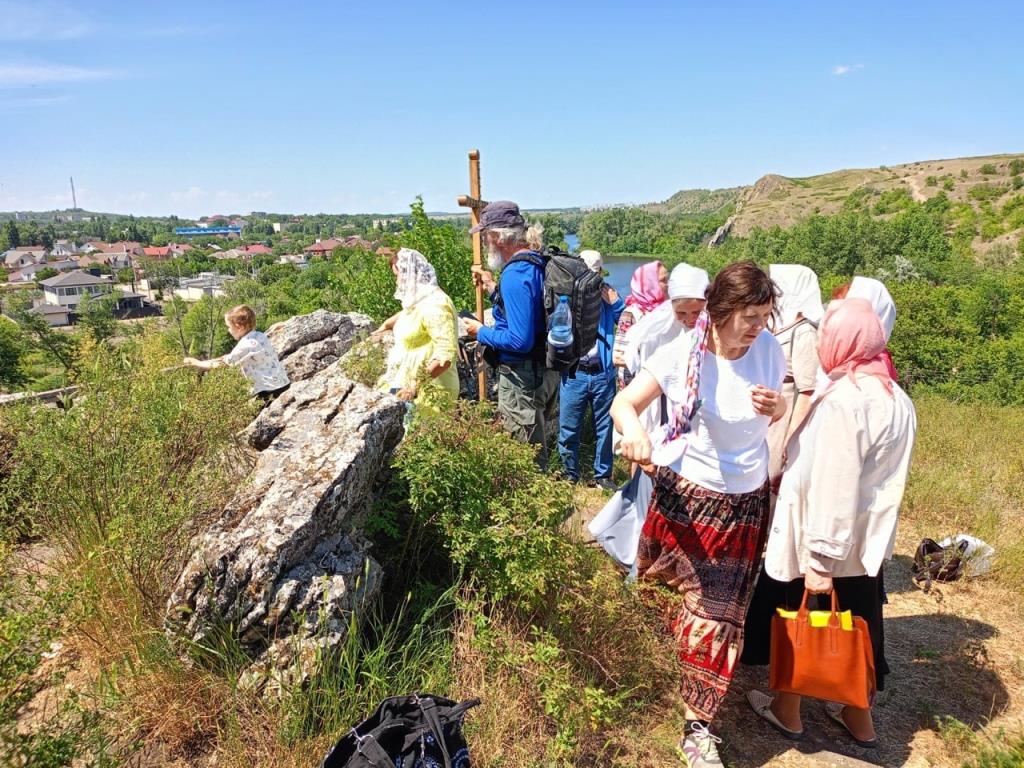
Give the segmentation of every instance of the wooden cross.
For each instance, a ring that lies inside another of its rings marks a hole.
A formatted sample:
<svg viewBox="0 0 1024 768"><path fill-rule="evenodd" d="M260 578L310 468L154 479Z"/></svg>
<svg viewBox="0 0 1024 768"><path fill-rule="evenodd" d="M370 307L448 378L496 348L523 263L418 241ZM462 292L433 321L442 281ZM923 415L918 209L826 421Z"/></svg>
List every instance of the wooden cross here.
<svg viewBox="0 0 1024 768"><path fill-rule="evenodd" d="M479 225L480 213L487 204L481 197L480 170L480 155L479 150L473 149L468 152L469 162L470 194L461 196L457 200L459 206L469 208L470 214L471 227ZM478 232L472 235L473 259L473 266L482 266L482 234ZM478 356L478 382L480 402L484 402L486 398L486 371L484 366L479 364ZM476 315L479 322L484 323L483 290L482 285L476 284Z"/></svg>

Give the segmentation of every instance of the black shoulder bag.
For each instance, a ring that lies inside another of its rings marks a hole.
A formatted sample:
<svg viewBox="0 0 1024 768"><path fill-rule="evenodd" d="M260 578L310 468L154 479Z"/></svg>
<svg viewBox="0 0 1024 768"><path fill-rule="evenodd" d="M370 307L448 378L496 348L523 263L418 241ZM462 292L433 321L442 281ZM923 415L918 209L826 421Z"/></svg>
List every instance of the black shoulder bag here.
<svg viewBox="0 0 1024 768"><path fill-rule="evenodd" d="M414 694L385 699L371 716L353 727L335 746L322 762L322 768L431 768L442 765L446 768L471 768L468 750L461 728L466 712L480 703L479 698L458 703L439 696Z"/></svg>

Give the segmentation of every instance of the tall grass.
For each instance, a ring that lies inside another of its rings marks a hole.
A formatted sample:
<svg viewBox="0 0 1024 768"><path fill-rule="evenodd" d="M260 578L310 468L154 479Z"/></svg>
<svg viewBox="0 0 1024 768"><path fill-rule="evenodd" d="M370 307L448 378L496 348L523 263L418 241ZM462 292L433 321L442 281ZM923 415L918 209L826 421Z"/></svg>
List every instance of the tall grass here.
<svg viewBox="0 0 1024 768"><path fill-rule="evenodd" d="M1024 408L955 403L937 396L915 398L919 427L909 482L901 515L901 531L916 539L927 536L937 540L960 532L978 536L996 548L997 554L993 576L1002 582L1017 589L1024 588L1024 439Z"/></svg>

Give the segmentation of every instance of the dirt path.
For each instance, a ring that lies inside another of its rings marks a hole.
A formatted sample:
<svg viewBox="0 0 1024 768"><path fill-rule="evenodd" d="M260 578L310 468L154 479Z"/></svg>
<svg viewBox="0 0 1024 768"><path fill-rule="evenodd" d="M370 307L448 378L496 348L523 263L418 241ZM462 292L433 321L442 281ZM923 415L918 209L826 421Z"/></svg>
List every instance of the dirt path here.
<svg viewBox="0 0 1024 768"><path fill-rule="evenodd" d="M725 740L721 752L728 768L817 768L824 765L845 768L868 765L921 767L960 766L971 750L940 734L937 722L953 717L975 731L989 724L1013 734L1024 730L1024 612L1019 594L982 580L941 586L926 594L913 585L910 576L910 557L899 555L884 567L889 600L886 610L886 651L891 670L884 692L880 693L874 716L881 744L877 750L865 750L854 746L824 714L820 703L808 701L804 706L805 741L794 746L751 713L742 695L751 688L766 686L767 669L740 667L717 725ZM601 506L602 499L594 497L573 523L585 534L585 524ZM899 540L896 553L909 553L916 542ZM665 740L683 723L665 722Z"/></svg>

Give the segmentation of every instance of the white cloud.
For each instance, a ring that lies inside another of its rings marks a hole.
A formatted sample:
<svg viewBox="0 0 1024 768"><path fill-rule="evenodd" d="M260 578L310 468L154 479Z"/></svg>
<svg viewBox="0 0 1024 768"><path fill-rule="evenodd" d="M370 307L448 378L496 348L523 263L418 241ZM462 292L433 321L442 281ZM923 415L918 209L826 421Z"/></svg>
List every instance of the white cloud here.
<svg viewBox="0 0 1024 768"><path fill-rule="evenodd" d="M104 80L116 76L113 71L58 64L0 64L0 88L11 88Z"/></svg>
<svg viewBox="0 0 1024 768"><path fill-rule="evenodd" d="M864 69L864 64L855 64L851 65L845 64L841 64L834 67L832 71L832 75L841 76L857 71Z"/></svg>
<svg viewBox="0 0 1024 768"><path fill-rule="evenodd" d="M64 40L81 38L91 35L96 29L95 25L79 11L64 3L47 0L32 0L32 2L19 2L15 0L0 0L0 40L13 41L42 40Z"/></svg>
<svg viewBox="0 0 1024 768"><path fill-rule="evenodd" d="M186 192L170 192L170 199L177 202L196 202L207 197L209 193L198 186L191 186Z"/></svg>

